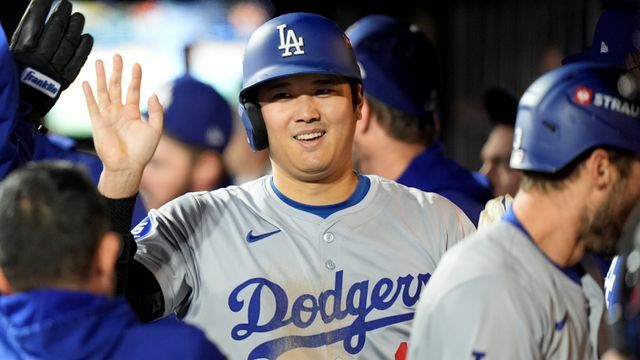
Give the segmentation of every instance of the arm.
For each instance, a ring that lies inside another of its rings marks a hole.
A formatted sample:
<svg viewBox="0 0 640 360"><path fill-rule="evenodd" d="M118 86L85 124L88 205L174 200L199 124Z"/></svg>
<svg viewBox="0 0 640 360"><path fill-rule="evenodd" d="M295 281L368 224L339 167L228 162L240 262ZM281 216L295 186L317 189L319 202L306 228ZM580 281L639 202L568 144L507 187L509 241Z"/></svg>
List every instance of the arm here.
<svg viewBox="0 0 640 360"><path fill-rule="evenodd" d="M0 32L0 37L0 179L3 179L9 172L27 162L32 157L34 134L35 130L33 126L26 122L19 121L17 110L18 102L18 81L15 64L4 32Z"/></svg>
<svg viewBox="0 0 640 360"><path fill-rule="evenodd" d="M150 160L157 145L162 131L163 110L155 95L149 101L149 122L142 121L139 106L139 97L142 72L139 64L134 64L132 71L132 79L127 91L126 100L122 103L121 90L122 58L115 54L112 74L107 85L104 67L101 60L96 62L97 100L88 82L82 83L91 120L96 150L103 164L103 169L98 186L99 192L106 197L114 229L121 234L123 241L122 251L118 260L117 272L118 282L117 288L120 293L124 292L142 319L150 320L164 313L162 302L162 294L153 275L143 266L133 259L137 246L130 233L134 196L138 191L143 169Z"/></svg>
<svg viewBox="0 0 640 360"><path fill-rule="evenodd" d="M160 286L152 273L144 265L133 259L138 247L131 232L131 214L137 197L133 196L125 199L113 199L105 198L113 230L119 233L123 242L121 252L116 264L116 294L125 296L141 321L150 321L161 317L164 313L164 299Z"/></svg>
<svg viewBox="0 0 640 360"><path fill-rule="evenodd" d="M34 155L36 137L34 123L40 130L44 130L42 119L56 102L60 95L77 76L92 48L93 40L89 34L82 34L84 23L84 16L80 13L71 13L72 4L65 0L60 2L46 22L53 0L32 0L13 35L9 48L4 32L0 38L0 178L4 177L8 172L32 159ZM18 117L27 121L17 121Z"/></svg>

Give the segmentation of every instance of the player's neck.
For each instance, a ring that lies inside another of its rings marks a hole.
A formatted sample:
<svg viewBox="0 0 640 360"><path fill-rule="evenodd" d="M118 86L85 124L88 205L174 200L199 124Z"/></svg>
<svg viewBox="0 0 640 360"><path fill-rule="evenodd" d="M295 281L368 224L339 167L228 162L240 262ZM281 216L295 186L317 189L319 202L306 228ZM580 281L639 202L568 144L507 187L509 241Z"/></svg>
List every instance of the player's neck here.
<svg viewBox="0 0 640 360"><path fill-rule="evenodd" d="M374 174L392 180L397 180L404 173L411 162L414 158L425 150L424 144L410 144L401 142L390 138L379 143L375 150L375 155L366 157L367 161L361 164L361 171L366 174Z"/></svg>
<svg viewBox="0 0 640 360"><path fill-rule="evenodd" d="M348 199L353 193L358 183L358 176L351 170L342 172L332 177L328 177L320 181L309 181L292 177L274 164L273 169L274 183L277 189L288 198L303 204L316 206L337 204Z"/></svg>
<svg viewBox="0 0 640 360"><path fill-rule="evenodd" d="M584 244L578 239L580 211L580 199L570 191L556 191L552 194L542 194L537 191L519 191L513 203L513 209L516 216L530 235L534 242L547 257L557 265L561 267L572 266L579 262L584 253Z"/></svg>

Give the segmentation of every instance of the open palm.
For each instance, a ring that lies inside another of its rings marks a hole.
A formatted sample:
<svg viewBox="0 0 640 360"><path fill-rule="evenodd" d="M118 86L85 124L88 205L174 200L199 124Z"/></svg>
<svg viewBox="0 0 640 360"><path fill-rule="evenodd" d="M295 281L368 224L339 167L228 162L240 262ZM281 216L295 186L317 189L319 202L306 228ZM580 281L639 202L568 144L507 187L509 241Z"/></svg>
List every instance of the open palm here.
<svg viewBox="0 0 640 360"><path fill-rule="evenodd" d="M83 83L83 88L91 120L96 151L102 162L105 170L114 173L141 173L153 155L162 133L163 110L156 96L152 96L149 100L149 118L147 122L142 120L139 106L140 100L141 68L139 64L134 64L132 71L132 79L127 90L126 101L122 104L122 71L123 65L122 58L116 54L113 59L113 70L107 86L104 64L99 59L96 63L96 81L97 101L88 82Z"/></svg>

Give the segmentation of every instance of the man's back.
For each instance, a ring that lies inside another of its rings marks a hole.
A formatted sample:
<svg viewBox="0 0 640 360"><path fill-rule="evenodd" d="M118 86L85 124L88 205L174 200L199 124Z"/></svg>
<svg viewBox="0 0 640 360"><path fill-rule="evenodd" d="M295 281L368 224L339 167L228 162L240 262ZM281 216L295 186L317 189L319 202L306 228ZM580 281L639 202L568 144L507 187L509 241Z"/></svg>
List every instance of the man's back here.
<svg viewBox="0 0 640 360"><path fill-rule="evenodd" d="M397 181L404 185L417 188L423 191L437 193L445 197L461 208L474 224L478 224L479 214L484 208L485 203L491 199L492 195L490 190L484 187L476 180L471 172L459 164L445 156L443 146L439 141L435 141L423 152L414 158Z"/></svg>
<svg viewBox="0 0 640 360"><path fill-rule="evenodd" d="M418 306L410 353L412 359L433 358L481 358L564 359L577 359L596 358L592 350L593 345L587 341L590 333L596 334L592 341L597 341L597 330L604 312L602 293L599 286L590 274L598 270L594 267L587 267L587 273L579 273L572 278L551 262L521 230L503 220L474 235L444 257L430 284L422 295L423 300ZM448 324L446 334L441 331L442 321ZM600 305L588 308L592 303Z"/></svg>
<svg viewBox="0 0 640 360"><path fill-rule="evenodd" d="M161 358L170 359L220 359L224 358L212 344L208 342L202 332L188 325L161 320L155 323L143 324L138 321L123 298L112 299L84 292L56 290L38 290L2 296L0 300L0 358L5 359L79 359L83 358L102 359L110 358L121 359Z"/></svg>

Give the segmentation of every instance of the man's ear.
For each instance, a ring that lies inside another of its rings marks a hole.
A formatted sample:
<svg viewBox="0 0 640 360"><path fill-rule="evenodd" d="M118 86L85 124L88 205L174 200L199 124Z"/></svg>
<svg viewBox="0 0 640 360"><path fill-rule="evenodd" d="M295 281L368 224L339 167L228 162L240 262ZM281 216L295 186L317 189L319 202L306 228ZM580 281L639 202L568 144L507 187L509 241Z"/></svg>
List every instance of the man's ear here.
<svg viewBox="0 0 640 360"><path fill-rule="evenodd" d="M97 247L89 285L92 291L99 294L112 295L114 288L114 283L115 265L120 252L121 242L119 235L115 232L107 231L102 237L99 242Z"/></svg>
<svg viewBox="0 0 640 360"><path fill-rule="evenodd" d="M192 182L190 191L209 191L219 186L220 183L224 174L224 165L222 157L216 152L209 150L202 150L196 155L192 171Z"/></svg>
<svg viewBox="0 0 640 360"><path fill-rule="evenodd" d="M7 295L9 295L13 293L13 292L9 283L9 282L4 273L4 271L0 266L0 294Z"/></svg>
<svg viewBox="0 0 640 360"><path fill-rule="evenodd" d="M365 97L363 97L360 113L361 113L361 117L356 126L356 131L363 134L368 131L372 120L371 119L372 114L370 105L369 104Z"/></svg>
<svg viewBox="0 0 640 360"><path fill-rule="evenodd" d="M603 149L599 148L592 152L586 162L586 168L589 175L592 179L597 189L604 189L613 184L615 179L614 176L615 171L614 170L615 167L611 160L607 151Z"/></svg>
<svg viewBox="0 0 640 360"><path fill-rule="evenodd" d="M354 107L354 111L356 114L356 120L361 120L362 116L362 109L365 101L362 84L357 84L357 87L355 93L352 90L352 96L356 97L355 101L353 101Z"/></svg>

